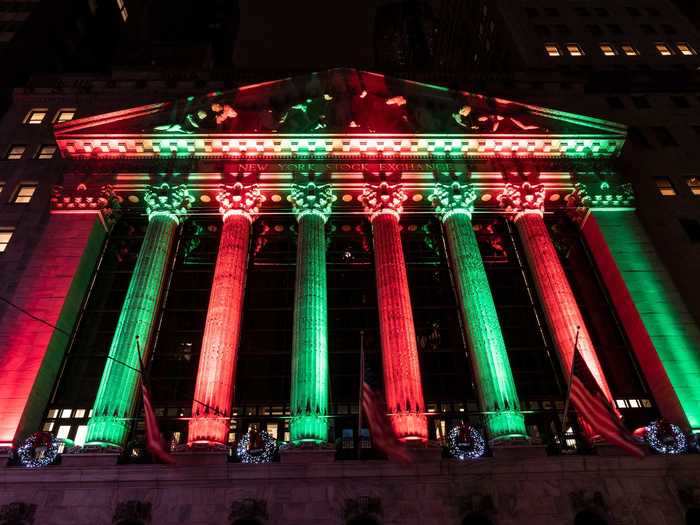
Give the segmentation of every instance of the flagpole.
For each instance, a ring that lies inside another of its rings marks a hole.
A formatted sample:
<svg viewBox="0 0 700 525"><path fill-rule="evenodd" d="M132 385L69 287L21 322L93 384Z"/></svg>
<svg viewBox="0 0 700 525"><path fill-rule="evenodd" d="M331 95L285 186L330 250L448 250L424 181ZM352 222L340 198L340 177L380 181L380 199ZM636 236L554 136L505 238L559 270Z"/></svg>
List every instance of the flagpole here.
<svg viewBox="0 0 700 525"><path fill-rule="evenodd" d="M360 330L360 371L359 394L358 424L357 443L357 458L360 459L361 447L361 433L363 413L363 393L364 385L365 367L364 344L364 330Z"/></svg>
<svg viewBox="0 0 700 525"><path fill-rule="evenodd" d="M566 397L563 415L562 426L564 441L563 439L563 444L567 443L566 442L566 434L567 430L566 425L567 418L570 401L570 397L573 379L574 367L575 362L580 330L580 326L577 326L574 344L574 351L572 356L572 360L570 372L568 380L567 394Z"/></svg>

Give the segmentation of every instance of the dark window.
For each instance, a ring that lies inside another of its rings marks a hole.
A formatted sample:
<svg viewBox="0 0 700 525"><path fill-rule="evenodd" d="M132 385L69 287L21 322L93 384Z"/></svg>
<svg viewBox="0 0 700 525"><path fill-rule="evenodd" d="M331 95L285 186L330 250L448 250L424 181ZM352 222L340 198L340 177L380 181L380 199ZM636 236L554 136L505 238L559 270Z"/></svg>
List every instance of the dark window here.
<svg viewBox="0 0 700 525"><path fill-rule="evenodd" d="M594 11L597 16L608 16L608 14L609 14L607 9L599 7L596 7L592 9L594 10Z"/></svg>
<svg viewBox="0 0 700 525"><path fill-rule="evenodd" d="M587 8L583 7L575 7L574 10L578 16L588 16L591 14L590 13Z"/></svg>
<svg viewBox="0 0 700 525"><path fill-rule="evenodd" d="M691 127L691 128L698 137L700 137L700 125L697 124L689 126Z"/></svg>
<svg viewBox="0 0 700 525"><path fill-rule="evenodd" d="M540 36L551 36L551 31L549 27L545 25L537 24L534 27L535 33L539 35Z"/></svg>
<svg viewBox="0 0 700 525"><path fill-rule="evenodd" d="M550 16L559 16L559 12L557 8L549 7L545 7L544 10L545 15Z"/></svg>
<svg viewBox="0 0 700 525"><path fill-rule="evenodd" d="M635 127L628 127L628 137L631 143L641 147L650 148L653 146L649 141L646 136L639 128Z"/></svg>
<svg viewBox="0 0 700 525"><path fill-rule="evenodd" d="M621 98L615 96L611 96L606 99L608 104L610 108L615 109L624 109L624 104Z"/></svg>
<svg viewBox="0 0 700 525"><path fill-rule="evenodd" d="M642 31L646 34L650 35L652 34L656 34L656 30L652 25L648 24L641 24L640 27Z"/></svg>
<svg viewBox="0 0 700 525"><path fill-rule="evenodd" d="M574 525L607 525L607 521L601 517L600 517L598 513L589 510L585 510L577 513L574 521Z"/></svg>
<svg viewBox="0 0 700 525"><path fill-rule="evenodd" d="M651 107L649 102L647 98L643 96L632 96L630 97L635 107L639 109L647 109Z"/></svg>
<svg viewBox="0 0 700 525"><path fill-rule="evenodd" d="M640 10L638 8L629 6L627 7L626 8L627 12L632 16L640 16L641 14Z"/></svg>
<svg viewBox="0 0 700 525"><path fill-rule="evenodd" d="M533 18L538 16L538 10L535 8L530 7L526 7L525 10L526 13L529 18Z"/></svg>
<svg viewBox="0 0 700 525"><path fill-rule="evenodd" d="M607 27L609 31L613 34L622 34L623 30L621 26L617 24L607 24Z"/></svg>
<svg viewBox="0 0 700 525"><path fill-rule="evenodd" d="M700 507L692 507L687 510L686 515L686 519L685 521L686 525L696 525L700 524Z"/></svg>
<svg viewBox="0 0 700 525"><path fill-rule="evenodd" d="M678 146L677 142L671 133L666 127L662 126L652 126L651 129L660 145L667 147L670 146Z"/></svg>
<svg viewBox="0 0 700 525"><path fill-rule="evenodd" d="M646 8L646 10L649 16L653 16L656 17L661 16L661 14L659 10L657 8L649 7L650 8Z"/></svg>
<svg viewBox="0 0 700 525"><path fill-rule="evenodd" d="M590 34L595 36L599 36L603 34L603 32L600 26L596 24L586 24L585 28Z"/></svg>
<svg viewBox="0 0 700 525"><path fill-rule="evenodd" d="M662 26L661 26L665 34L676 34L677 32L674 26L672 26L668 24L662 24Z"/></svg>
<svg viewBox="0 0 700 525"><path fill-rule="evenodd" d="M686 97L678 95L670 97L675 106L679 108L686 108L690 107L689 101Z"/></svg>
<svg viewBox="0 0 700 525"><path fill-rule="evenodd" d="M571 32L569 26L568 26L564 24L557 24L555 27L557 32L561 35L569 35Z"/></svg>
<svg viewBox="0 0 700 525"><path fill-rule="evenodd" d="M700 242L700 221L695 219L685 218L678 218L681 225L689 239L693 242Z"/></svg>
<svg viewBox="0 0 700 525"><path fill-rule="evenodd" d="M493 522L487 517L480 513L469 513L462 521L462 525L493 525Z"/></svg>

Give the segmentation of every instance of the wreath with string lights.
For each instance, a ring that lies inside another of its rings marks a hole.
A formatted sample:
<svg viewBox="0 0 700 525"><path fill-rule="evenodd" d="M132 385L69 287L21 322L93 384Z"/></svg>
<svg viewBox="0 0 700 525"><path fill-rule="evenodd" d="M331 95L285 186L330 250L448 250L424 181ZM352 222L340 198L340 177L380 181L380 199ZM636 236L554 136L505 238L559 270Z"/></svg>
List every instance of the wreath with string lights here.
<svg viewBox="0 0 700 525"><path fill-rule="evenodd" d="M681 428L663 419L660 419L651 423L646 427L646 431L644 436L646 441L653 450L661 454L675 455L684 453L687 449L688 444L687 439Z"/></svg>
<svg viewBox="0 0 700 525"><path fill-rule="evenodd" d="M259 464L272 462L277 452L277 440L265 431L259 431L252 429L241 437L236 449L236 455L242 463L248 463Z"/></svg>
<svg viewBox="0 0 700 525"><path fill-rule="evenodd" d="M56 437L51 433L42 431L33 433L21 444L17 450L17 455L21 464L28 468L39 468L47 466L53 463L59 455L59 443Z"/></svg>
<svg viewBox="0 0 700 525"><path fill-rule="evenodd" d="M450 456L460 460L475 459L482 457L486 450L486 442L484 437L481 432L471 425L458 425L450 430L447 437L447 446Z"/></svg>

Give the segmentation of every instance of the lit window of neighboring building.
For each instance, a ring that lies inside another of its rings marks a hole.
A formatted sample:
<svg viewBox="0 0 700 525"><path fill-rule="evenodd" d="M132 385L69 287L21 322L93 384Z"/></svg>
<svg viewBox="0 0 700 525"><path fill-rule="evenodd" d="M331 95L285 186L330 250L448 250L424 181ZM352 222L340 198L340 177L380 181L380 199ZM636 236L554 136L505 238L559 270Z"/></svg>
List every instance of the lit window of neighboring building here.
<svg viewBox="0 0 700 525"><path fill-rule="evenodd" d="M125 23L128 17L128 14L124 0L117 0L117 5L120 12L122 18Z"/></svg>
<svg viewBox="0 0 700 525"><path fill-rule="evenodd" d="M53 158L57 148L55 145L43 145L39 150L37 155L37 159L44 160L49 160Z"/></svg>
<svg viewBox="0 0 700 525"><path fill-rule="evenodd" d="M599 45L602 53L606 56L614 56L617 54L615 48L610 44L604 43Z"/></svg>
<svg viewBox="0 0 700 525"><path fill-rule="evenodd" d="M700 196L700 177L694 176L686 177L686 182L689 188L693 195Z"/></svg>
<svg viewBox="0 0 700 525"><path fill-rule="evenodd" d="M566 48L568 52L571 56L577 57L585 55L584 54L582 49L578 44L572 43L568 44L566 44Z"/></svg>
<svg viewBox="0 0 700 525"><path fill-rule="evenodd" d="M13 202L17 204L25 204L30 202L35 192L36 188L36 184L22 184L19 188Z"/></svg>
<svg viewBox="0 0 700 525"><path fill-rule="evenodd" d="M27 124L41 124L44 120L47 114L48 110L44 109L32 109L25 118L24 123Z"/></svg>
<svg viewBox="0 0 700 525"><path fill-rule="evenodd" d="M637 56L640 54L639 53L636 48L629 44L623 44L622 43L621 48L624 54L628 56Z"/></svg>
<svg viewBox="0 0 700 525"><path fill-rule="evenodd" d="M664 177L660 176L655 178L656 186L659 192L663 196L676 196L677 194L675 190L669 177Z"/></svg>
<svg viewBox="0 0 700 525"><path fill-rule="evenodd" d="M668 56L672 55L672 52L670 48L667 44L663 43L656 43L655 46L658 53L663 56Z"/></svg>
<svg viewBox="0 0 700 525"><path fill-rule="evenodd" d="M555 44L545 44L545 49L548 55L551 57L561 56L561 53L559 47Z"/></svg>
<svg viewBox="0 0 700 525"><path fill-rule="evenodd" d="M20 160L23 156L26 150L26 146L20 145L14 145L10 147L10 148L6 156L6 160Z"/></svg>
<svg viewBox="0 0 700 525"><path fill-rule="evenodd" d="M5 252L14 232L10 230L0 230L0 253Z"/></svg>
<svg viewBox="0 0 700 525"><path fill-rule="evenodd" d="M688 43L682 42L677 42L676 45L677 48L680 53L685 56L691 56L696 54L696 53L695 49L691 47Z"/></svg>
<svg viewBox="0 0 700 525"><path fill-rule="evenodd" d="M60 123L72 120L74 118L76 111L75 109L62 109L57 112L54 122L56 123Z"/></svg>

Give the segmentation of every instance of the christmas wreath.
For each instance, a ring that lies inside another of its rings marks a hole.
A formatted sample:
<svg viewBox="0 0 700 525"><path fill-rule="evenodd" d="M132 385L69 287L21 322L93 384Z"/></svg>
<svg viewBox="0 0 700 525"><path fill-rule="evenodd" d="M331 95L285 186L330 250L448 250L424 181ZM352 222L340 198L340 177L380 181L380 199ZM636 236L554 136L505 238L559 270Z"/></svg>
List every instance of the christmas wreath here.
<svg viewBox="0 0 700 525"><path fill-rule="evenodd" d="M59 443L55 436L51 433L42 431L33 433L21 444L17 450L17 454L20 462L23 466L30 468L37 468L47 466L53 463L56 459L59 453Z"/></svg>
<svg viewBox="0 0 700 525"><path fill-rule="evenodd" d="M236 451L238 457L242 463L268 463L273 460L277 451L277 442L272 436L265 431L259 431L252 429L242 436L237 446Z"/></svg>
<svg viewBox="0 0 700 525"><path fill-rule="evenodd" d="M471 459L475 459L483 456L486 449L486 442L481 432L471 425L458 425L450 430L447 437L447 443L448 451L451 456L460 460Z"/></svg>
<svg viewBox="0 0 700 525"><path fill-rule="evenodd" d="M680 454L686 451L688 446L687 439L680 427L669 422L664 419L660 419L651 423L646 427L645 440L653 450L661 454L667 454L671 455Z"/></svg>

